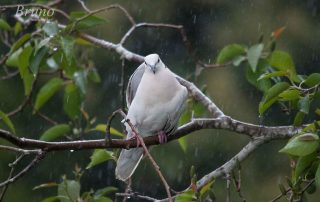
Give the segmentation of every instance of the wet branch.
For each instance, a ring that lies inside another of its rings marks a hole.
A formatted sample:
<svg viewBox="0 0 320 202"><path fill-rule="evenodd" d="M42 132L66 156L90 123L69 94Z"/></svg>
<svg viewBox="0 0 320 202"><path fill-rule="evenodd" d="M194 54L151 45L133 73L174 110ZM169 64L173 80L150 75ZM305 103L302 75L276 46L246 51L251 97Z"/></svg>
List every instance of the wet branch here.
<svg viewBox="0 0 320 202"><path fill-rule="evenodd" d="M251 138L253 143L248 145L244 148L245 150L248 146L250 151L250 149L262 140L271 139L284 139L289 138L301 131L301 128L290 126L269 127L256 125L238 121L230 118L229 119L221 118L213 119L215 118L209 118L205 119L194 119L177 129L174 134L168 136L168 142L172 141L196 131L207 129L222 129L235 132L235 135L242 134ZM48 151L71 150L79 150L103 148L133 148L137 146L136 140L132 139L133 140L112 139L112 141L106 141L106 139L72 141L50 142L18 137L5 130L0 129L0 138L6 140L17 147L25 149L40 149ZM157 135L152 136L144 137L143 140L147 146L160 144ZM241 154L241 161L243 157Z"/></svg>

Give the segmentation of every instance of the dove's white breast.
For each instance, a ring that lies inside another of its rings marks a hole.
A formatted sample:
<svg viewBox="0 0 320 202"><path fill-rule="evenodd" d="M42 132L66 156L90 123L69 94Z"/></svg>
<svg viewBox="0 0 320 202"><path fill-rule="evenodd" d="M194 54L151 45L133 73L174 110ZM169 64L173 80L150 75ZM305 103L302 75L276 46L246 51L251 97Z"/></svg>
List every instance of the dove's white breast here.
<svg viewBox="0 0 320 202"><path fill-rule="evenodd" d="M186 88L180 85L171 71L167 68L163 68L155 74L146 71L143 76L140 83L135 96L129 109L127 117L137 128L142 136L152 135L162 129L167 120L171 112L175 111L177 106L182 100L184 101L187 95L187 91Z"/></svg>

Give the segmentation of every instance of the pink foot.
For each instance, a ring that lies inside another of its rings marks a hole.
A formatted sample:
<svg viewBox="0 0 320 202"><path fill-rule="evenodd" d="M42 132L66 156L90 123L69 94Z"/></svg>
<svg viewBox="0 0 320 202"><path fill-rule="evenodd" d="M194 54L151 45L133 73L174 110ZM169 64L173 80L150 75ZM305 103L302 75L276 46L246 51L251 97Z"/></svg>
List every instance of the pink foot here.
<svg viewBox="0 0 320 202"><path fill-rule="evenodd" d="M134 132L135 135L129 139L132 140L136 140L136 147L140 147L138 146L142 145L139 139L135 133Z"/></svg>
<svg viewBox="0 0 320 202"><path fill-rule="evenodd" d="M167 141L167 136L165 132L163 131L159 131L158 134L159 143L162 144L166 143Z"/></svg>

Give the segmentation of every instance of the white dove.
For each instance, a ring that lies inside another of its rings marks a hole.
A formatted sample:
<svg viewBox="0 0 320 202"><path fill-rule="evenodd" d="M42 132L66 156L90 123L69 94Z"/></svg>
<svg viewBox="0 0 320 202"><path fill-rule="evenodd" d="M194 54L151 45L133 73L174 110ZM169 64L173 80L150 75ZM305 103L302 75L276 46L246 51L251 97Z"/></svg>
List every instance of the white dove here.
<svg viewBox="0 0 320 202"><path fill-rule="evenodd" d="M132 75L129 80L126 95L126 99L128 110L127 118L137 130L142 137L158 134L160 143L166 142L166 135L170 135L176 130L178 122L184 108L185 102L188 96L187 89L178 82L174 75L161 60L158 54L150 54L144 58L144 63L141 64ZM132 175L139 163L143 155L143 148L133 148L128 150L122 149L121 153L118 159L115 173L117 178L123 181L125 181ZM127 139L133 138L134 134L129 125L125 123L127 134Z"/></svg>

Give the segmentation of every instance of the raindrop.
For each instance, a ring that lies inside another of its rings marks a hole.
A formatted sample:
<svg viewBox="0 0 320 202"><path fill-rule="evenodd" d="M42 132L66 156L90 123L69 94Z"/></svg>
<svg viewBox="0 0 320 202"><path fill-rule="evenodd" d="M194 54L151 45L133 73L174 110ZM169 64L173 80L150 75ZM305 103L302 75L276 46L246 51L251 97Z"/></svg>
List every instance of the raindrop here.
<svg viewBox="0 0 320 202"><path fill-rule="evenodd" d="M197 157L198 155L199 150L197 146L195 149L195 151L194 156Z"/></svg>
<svg viewBox="0 0 320 202"><path fill-rule="evenodd" d="M193 15L193 24L195 24L197 19L196 20L197 16L195 15Z"/></svg>

